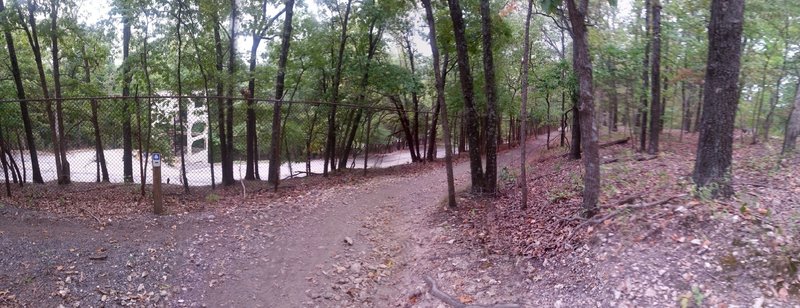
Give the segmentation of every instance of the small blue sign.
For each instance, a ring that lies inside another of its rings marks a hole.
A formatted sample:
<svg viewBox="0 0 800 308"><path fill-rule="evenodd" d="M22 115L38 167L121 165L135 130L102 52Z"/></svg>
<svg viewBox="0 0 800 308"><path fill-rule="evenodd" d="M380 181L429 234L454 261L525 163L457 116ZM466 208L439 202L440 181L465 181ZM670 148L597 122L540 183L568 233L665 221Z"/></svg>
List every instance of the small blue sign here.
<svg viewBox="0 0 800 308"><path fill-rule="evenodd" d="M161 157L160 153L156 153L158 152L152 154L153 166L154 167L161 167Z"/></svg>

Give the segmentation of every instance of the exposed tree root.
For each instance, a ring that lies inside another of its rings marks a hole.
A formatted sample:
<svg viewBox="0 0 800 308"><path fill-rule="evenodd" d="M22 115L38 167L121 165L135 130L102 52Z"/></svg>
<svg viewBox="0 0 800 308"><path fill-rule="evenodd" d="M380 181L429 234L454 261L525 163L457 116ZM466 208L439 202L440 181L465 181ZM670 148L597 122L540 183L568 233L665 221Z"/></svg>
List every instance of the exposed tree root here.
<svg viewBox="0 0 800 308"><path fill-rule="evenodd" d="M424 279L426 283L430 289L430 294L440 300L454 308L517 308L522 307L521 305L508 303L489 305L468 305L461 302L455 298L441 291L437 286L434 280L429 276L425 276Z"/></svg>

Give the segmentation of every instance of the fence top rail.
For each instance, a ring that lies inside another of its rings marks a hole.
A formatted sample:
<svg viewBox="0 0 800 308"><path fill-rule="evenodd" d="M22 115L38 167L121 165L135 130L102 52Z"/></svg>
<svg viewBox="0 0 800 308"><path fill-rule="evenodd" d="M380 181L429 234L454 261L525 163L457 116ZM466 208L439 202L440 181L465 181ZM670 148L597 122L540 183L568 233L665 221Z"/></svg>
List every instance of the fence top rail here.
<svg viewBox="0 0 800 308"><path fill-rule="evenodd" d="M402 110L396 107L358 105L347 103L336 103L323 101L303 100L286 100L270 98L255 98L222 96L197 95L153 95L149 96L100 96L49 98L8 99L0 99L0 104L11 103L32 102L32 103L76 101L109 100L115 101L122 100L155 99L203 99L208 100L212 99L225 100L251 101L255 102L291 104L301 104L319 106L333 106L349 108L359 108L376 111L403 112L412 112L412 110ZM425 111L421 110L418 112L422 114L429 113L434 113L429 110Z"/></svg>

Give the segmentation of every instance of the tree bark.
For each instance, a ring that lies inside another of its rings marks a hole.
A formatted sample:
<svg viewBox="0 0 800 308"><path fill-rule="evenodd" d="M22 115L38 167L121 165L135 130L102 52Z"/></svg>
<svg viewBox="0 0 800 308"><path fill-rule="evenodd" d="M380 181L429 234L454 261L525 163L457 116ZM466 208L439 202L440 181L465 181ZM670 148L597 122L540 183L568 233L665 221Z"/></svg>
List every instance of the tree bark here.
<svg viewBox="0 0 800 308"><path fill-rule="evenodd" d="M645 30L644 37L645 45L642 68L643 68L642 75L643 84L642 87L642 96L640 100L640 147L639 151L645 151L647 143L647 124L648 114L647 110L648 106L648 91L650 88L649 79L650 55L651 39L650 41L651 29L650 17L651 15L651 0L645 0L644 4L645 18Z"/></svg>
<svg viewBox="0 0 800 308"><path fill-rule="evenodd" d="M571 24L573 41L573 67L578 78L580 106L579 110L581 130L581 142L583 150L583 161L585 170L584 181L583 201L584 215L590 218L597 213L597 204L600 191L600 164L598 140L598 133L595 121L595 112L594 107L592 65L589 51L587 27L585 21L588 11L588 0L580 0L580 6L577 5L576 0L566 0Z"/></svg>
<svg viewBox="0 0 800 308"><path fill-rule="evenodd" d="M471 176L471 189L473 193L481 193L484 187L483 182L484 177L479 142L480 135L479 128L479 120L474 98L474 88L469 58L466 35L466 27L463 18L459 0L447 0L450 9L449 12L453 25L457 55L457 61L459 69L459 73L466 114L466 120L464 124L469 144L470 170Z"/></svg>
<svg viewBox="0 0 800 308"><path fill-rule="evenodd" d="M217 74L216 81L216 88L218 115L218 132L220 143L222 185L226 186L234 185L232 160L228 145L229 142L226 127L226 110L223 97L224 93L224 81L223 64L224 60L220 30L220 21L216 11L212 18L214 23L213 28L214 32L215 50L215 62ZM232 118L232 113L227 116Z"/></svg>
<svg viewBox="0 0 800 308"><path fill-rule="evenodd" d="M661 70L660 66L661 52L661 5L659 0L652 0L652 19L652 60L651 77L652 81L651 92L650 127L650 138L647 150L648 154L655 155L659 152L659 140L662 122L661 121L662 116L661 103Z"/></svg>
<svg viewBox="0 0 800 308"><path fill-rule="evenodd" d="M271 152L268 174L268 181L272 183L276 189L280 179L280 167L281 163L280 150L280 142L282 134L281 127L281 112L283 97L285 77L292 32L292 27L294 4L295 0L286 0L285 7L285 12L283 28L281 35L281 50L279 58L275 89L275 99L272 128L271 145Z"/></svg>
<svg viewBox="0 0 800 308"><path fill-rule="evenodd" d="M784 139L781 153L783 155L794 152L796 146L797 140L798 135L800 135L800 84L799 82L796 89L796 93L793 106L791 110L789 118L786 125Z"/></svg>
<svg viewBox="0 0 800 308"><path fill-rule="evenodd" d="M226 121L226 132L228 159L227 163L230 169L230 180L233 185L233 159L234 151L233 128L233 108L234 104L233 99L236 74L235 76L236 66L236 22L238 14L238 8L235 0L231 0L230 3L231 7L230 26L230 39L228 51L229 58L228 59L228 80L229 84L227 89L226 110L227 114Z"/></svg>
<svg viewBox="0 0 800 308"><path fill-rule="evenodd" d="M529 79L529 71L530 51L531 47L530 40L530 28L533 6L533 0L529 0L527 10L525 22L525 32L523 40L523 50L521 79L521 98L520 115L521 123L520 134L521 138L520 149L520 186L522 198L521 199L521 208L526 210L528 199L527 170L527 144L526 139L527 121L528 115L527 111Z"/></svg>
<svg viewBox="0 0 800 308"><path fill-rule="evenodd" d="M33 133L33 126L31 120L23 84L21 72L18 61L12 34L10 27L4 27L4 35L11 65L11 70L14 80L17 97L20 101L19 103L26 139L26 144L30 154L32 173L32 181L35 183L43 183L43 179L41 173L38 161L38 155ZM0 14L6 11L3 0L0 0Z"/></svg>
<svg viewBox="0 0 800 308"><path fill-rule="evenodd" d="M738 102L738 83L740 68L741 45L744 5L745 0L712 0L710 22L708 28L709 43L706 76L705 92L714 93L704 98L699 140L693 179L698 188L707 189L711 197L729 197L734 193L730 182L731 176L732 149L735 118Z"/></svg>
<svg viewBox="0 0 800 308"><path fill-rule="evenodd" d="M55 111L58 137L57 139L59 152L54 155L60 155L61 159L61 174L57 182L62 185L70 183L70 166L66 156L66 145L64 133L63 105L61 100L62 96L62 90L60 78L60 61L58 39L58 0L52 0L51 5L50 19L51 23L51 43L52 65L54 88L54 93L56 101L56 111Z"/></svg>
<svg viewBox="0 0 800 308"><path fill-rule="evenodd" d="M94 132L96 159L97 167L99 171L97 175L97 182L110 182L103 148L98 116L98 102L95 98L90 101L91 109L91 120ZM86 54L85 45L81 45L81 50L83 58L84 74L83 82L87 84L91 84L90 66L88 58Z"/></svg>
<svg viewBox="0 0 800 308"><path fill-rule="evenodd" d="M123 82L122 88L123 104L123 174L124 182L129 183L133 183L132 140L132 129L131 125L129 100L130 92L130 84L132 79L131 70L131 65L129 59L131 32L131 22L127 12L123 18L123 61L122 65L123 73Z"/></svg>
<svg viewBox="0 0 800 308"><path fill-rule="evenodd" d="M440 67L439 51L436 32L435 21L432 9L431 0L422 0L426 13L426 19L429 29L428 37L430 42L433 61L433 66L436 83L437 105L440 110L442 119L443 136L445 148L445 156L448 190L448 205L451 209L456 207L453 165L452 161L453 153L451 141L451 135L449 122L445 100L445 72ZM447 56L445 56L444 64L447 64Z"/></svg>
<svg viewBox="0 0 800 308"><path fill-rule="evenodd" d="M339 97L339 89L341 81L342 68L344 52L347 38L347 28L350 16L352 0L348 0L345 10L345 13L341 20L342 24L339 46L337 57L336 66L332 87L331 106L328 118L328 127L323 172L324 177L328 175L328 167L330 162L331 169L335 169L334 163L336 151L336 114Z"/></svg>
<svg viewBox="0 0 800 308"><path fill-rule="evenodd" d="M176 76L177 80L178 108L178 116L181 136L178 141L180 145L181 173L182 182L185 194L189 192L188 180L186 172L185 147L186 148L188 139L185 131L186 129L186 117L184 109L183 99L179 97L182 95L182 77L181 73L182 69L182 56L183 46L182 41L181 26L183 15L183 1L179 0L178 2L176 30L177 50L177 67ZM191 145L188 145L191 149Z"/></svg>
<svg viewBox="0 0 800 308"><path fill-rule="evenodd" d="M495 74L492 47L492 43L491 26L492 26L490 6L489 0L481 0L480 4L483 57L485 93L487 101L486 136L485 140L486 154L486 167L484 177L484 193L491 195L495 195L497 188L497 137L498 133L497 104L497 88L495 80Z"/></svg>

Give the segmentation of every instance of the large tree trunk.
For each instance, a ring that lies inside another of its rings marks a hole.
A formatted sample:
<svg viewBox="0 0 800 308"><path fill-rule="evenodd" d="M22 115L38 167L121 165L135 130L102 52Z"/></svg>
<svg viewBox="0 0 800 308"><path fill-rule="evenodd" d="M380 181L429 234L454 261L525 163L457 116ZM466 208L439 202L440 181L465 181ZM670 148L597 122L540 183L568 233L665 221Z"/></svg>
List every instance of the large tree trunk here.
<svg viewBox="0 0 800 308"><path fill-rule="evenodd" d="M336 114L339 97L339 90L341 79L343 59L347 37L347 28L350 16L352 0L348 0L344 14L341 20L342 27L341 31L334 78L332 86L331 105L330 111L328 117L328 126L323 172L324 177L328 175L328 169L329 163L332 170L336 169L334 163L336 152Z"/></svg>
<svg viewBox="0 0 800 308"><path fill-rule="evenodd" d="M694 183L702 190L707 190L711 197L729 197L734 193L730 182L731 178L732 147L735 118L739 98L738 83L740 69L741 41L743 21L744 0L712 0L710 21L708 29L709 43L706 75L705 92L714 94L706 96L703 102L703 108L696 160L693 176Z"/></svg>
<svg viewBox="0 0 800 308"><path fill-rule="evenodd" d="M584 213L586 217L594 216L597 212L597 206L600 189L600 164L598 140L598 133L595 121L593 90L592 64L589 52L588 35L585 21L588 11L588 0L580 0L580 6L576 5L576 0L566 0L567 4L572 31L573 43L573 67L578 78L580 107L579 112L581 131L581 142L583 150L583 160L585 171L584 180L583 203Z"/></svg>
<svg viewBox="0 0 800 308"><path fill-rule="evenodd" d="M661 49L661 5L659 0L653 0L652 9L653 14L652 33L652 61L651 76L652 82L651 93L650 126L650 138L647 150L648 154L653 155L659 153L659 138L662 124L661 93L661 71L660 67Z"/></svg>
<svg viewBox="0 0 800 308"><path fill-rule="evenodd" d="M448 206L452 208L456 207L453 167L452 160L453 152L450 137L450 128L445 99L445 94L444 90L445 84L445 73L440 67L439 51L438 47L435 23L434 17L430 0L422 0L426 13L426 19L429 29L429 33L428 37L430 42L433 61L433 66L436 83L437 105L441 111L443 131L443 136L445 147L445 155L448 190ZM445 64L449 61L445 60Z"/></svg>
<svg viewBox="0 0 800 308"><path fill-rule="evenodd" d="M449 10L453 25L457 55L457 61L459 69L459 74L466 113L466 119L465 123L469 146L470 167L471 181L471 189L473 193L481 193L484 187L483 182L484 177L480 149L479 138L480 138L478 113L475 105L474 96L474 88L469 59L466 34L466 26L463 18L459 0L448 0Z"/></svg>
<svg viewBox="0 0 800 308"><path fill-rule="evenodd" d="M21 115L26 138L26 144L30 154L32 173L32 181L35 183L43 183L43 179L41 174L33 131L32 125L25 93L15 47L11 30L9 27L4 27L4 35L11 65L11 69L14 80L17 96L19 100ZM4 0L0 0L0 14L5 12Z"/></svg>
<svg viewBox="0 0 800 308"><path fill-rule="evenodd" d="M794 103L790 113L789 119L787 121L782 149L781 153L784 154L794 152L796 145L798 135L800 135L800 83L798 83Z"/></svg>
<svg viewBox="0 0 800 308"><path fill-rule="evenodd" d="M490 195L495 195L497 188L497 137L498 133L497 104L497 88L495 80L494 63L493 58L491 28L492 24L490 6L489 0L480 0L481 25L485 87L485 91L487 102L486 135L485 141L486 151L486 166L484 178L484 192Z"/></svg>
<svg viewBox="0 0 800 308"><path fill-rule="evenodd" d="M643 83L642 88L642 96L640 100L640 141L640 146L639 151L645 151L647 143L647 126L648 90L650 87L649 68L650 70L650 51L651 43L650 39L651 25L650 21L651 11L651 0L645 0L644 4L645 18L645 31L643 39L645 41L645 45L642 68L643 68L642 75L642 79Z"/></svg>
<svg viewBox="0 0 800 308"><path fill-rule="evenodd" d="M283 28L281 35L281 51L278 64L278 72L276 77L275 98L276 99L273 116L271 143L271 152L268 174L268 181L275 184L276 189L280 179L280 167L281 163L280 154L280 141L282 133L280 124L285 78L292 32L292 25L294 4L295 0L287 0L285 6L285 14Z"/></svg>

